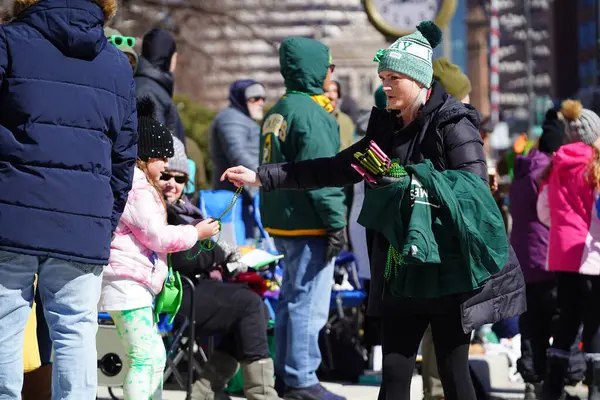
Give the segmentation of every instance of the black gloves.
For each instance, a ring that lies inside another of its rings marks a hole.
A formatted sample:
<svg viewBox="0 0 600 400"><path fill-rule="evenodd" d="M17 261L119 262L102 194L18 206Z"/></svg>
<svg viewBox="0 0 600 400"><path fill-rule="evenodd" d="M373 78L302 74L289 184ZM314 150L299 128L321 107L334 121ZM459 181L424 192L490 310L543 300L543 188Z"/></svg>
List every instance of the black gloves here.
<svg viewBox="0 0 600 400"><path fill-rule="evenodd" d="M344 249L347 244L346 228L339 229L333 229L328 231L327 236L327 244L325 254L326 258L325 259L326 263L328 263L334 258L338 256L340 252Z"/></svg>

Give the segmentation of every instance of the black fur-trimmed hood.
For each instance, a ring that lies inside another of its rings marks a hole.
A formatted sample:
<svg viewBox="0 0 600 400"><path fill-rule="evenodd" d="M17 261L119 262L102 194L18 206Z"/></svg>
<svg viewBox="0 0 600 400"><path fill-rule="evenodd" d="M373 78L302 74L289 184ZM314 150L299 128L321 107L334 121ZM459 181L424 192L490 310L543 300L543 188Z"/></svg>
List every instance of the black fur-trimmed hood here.
<svg viewBox="0 0 600 400"><path fill-rule="evenodd" d="M480 117L478 112L473 106L464 103L448 94L439 82L435 81L432 87L432 92L428 101L423 107L419 116L420 119L425 119L431 114L437 111L437 115L433 119L438 126L442 126L449 123L456 122L466 117L478 130L480 126Z"/></svg>

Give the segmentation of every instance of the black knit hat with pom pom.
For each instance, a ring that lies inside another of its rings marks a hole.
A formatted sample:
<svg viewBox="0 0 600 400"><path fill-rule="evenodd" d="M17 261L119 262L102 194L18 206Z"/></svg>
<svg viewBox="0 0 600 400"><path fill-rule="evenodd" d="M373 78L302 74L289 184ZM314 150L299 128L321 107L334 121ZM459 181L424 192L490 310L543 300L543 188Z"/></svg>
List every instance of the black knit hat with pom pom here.
<svg viewBox="0 0 600 400"><path fill-rule="evenodd" d="M424 21L417 26L417 30L413 33L402 37L396 40L388 49L379 49L373 61L379 62L378 71L387 70L397 72L404 75L421 84L426 88L430 88L433 80L433 70L432 63L433 49L442 41L442 32L432 21Z"/></svg>
<svg viewBox="0 0 600 400"><path fill-rule="evenodd" d="M138 126L139 139L138 146L138 158L143 161L147 161L152 158L158 158L163 159L173 157L174 153L173 139L170 131L162 124L155 119L155 104L149 97L144 97L137 100Z"/></svg>

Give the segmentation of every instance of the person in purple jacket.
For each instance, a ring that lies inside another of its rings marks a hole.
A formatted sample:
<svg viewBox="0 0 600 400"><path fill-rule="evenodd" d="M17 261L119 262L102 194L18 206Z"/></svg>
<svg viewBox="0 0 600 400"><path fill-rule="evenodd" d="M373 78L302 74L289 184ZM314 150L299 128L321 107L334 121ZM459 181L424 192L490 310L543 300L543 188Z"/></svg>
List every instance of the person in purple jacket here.
<svg viewBox="0 0 600 400"><path fill-rule="evenodd" d="M517 364L518 370L526 382L525 399L538 399L546 369L546 351L549 346L549 340L553 334L553 320L557 314L556 284L554 274L546 270L549 230L538 218L536 208L540 178L552 160L552 156L564 142L565 126L561 116L554 110L548 110L543 126L543 133L540 138L538 148L530 151L527 155L515 157L514 178L509 195L513 222L510 240L521 265L526 282L527 304L527 312L520 316L519 322L522 355Z"/></svg>

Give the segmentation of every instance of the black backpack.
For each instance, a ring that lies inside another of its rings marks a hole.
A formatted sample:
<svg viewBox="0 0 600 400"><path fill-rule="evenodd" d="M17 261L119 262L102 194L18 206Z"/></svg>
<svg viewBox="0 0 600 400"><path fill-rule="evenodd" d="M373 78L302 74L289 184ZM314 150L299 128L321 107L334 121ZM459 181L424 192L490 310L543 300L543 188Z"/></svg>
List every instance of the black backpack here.
<svg viewBox="0 0 600 400"><path fill-rule="evenodd" d="M359 332L361 328L361 310L356 308L350 316L338 308L320 333L319 340L319 345L322 355L322 362L318 371L319 378L322 380L338 380L354 382L358 382L359 378L363 373L366 368L368 359L366 350L361 341Z"/></svg>

